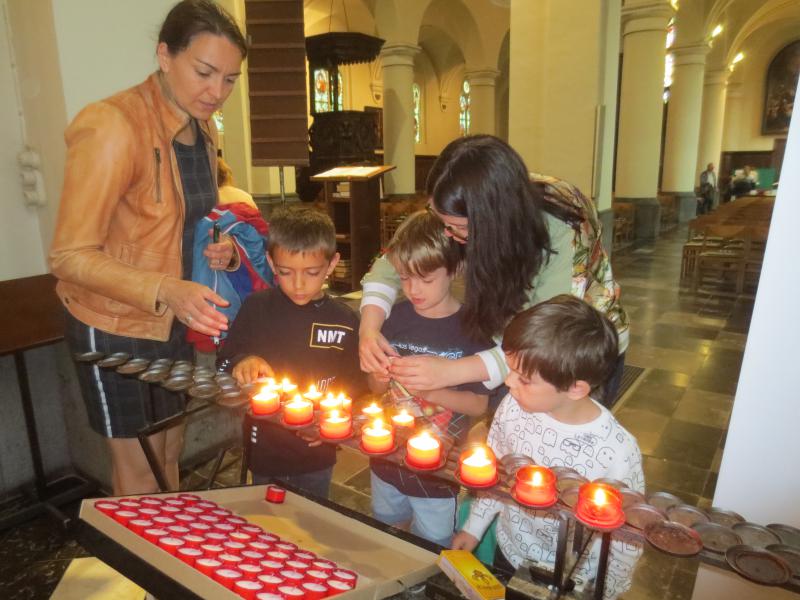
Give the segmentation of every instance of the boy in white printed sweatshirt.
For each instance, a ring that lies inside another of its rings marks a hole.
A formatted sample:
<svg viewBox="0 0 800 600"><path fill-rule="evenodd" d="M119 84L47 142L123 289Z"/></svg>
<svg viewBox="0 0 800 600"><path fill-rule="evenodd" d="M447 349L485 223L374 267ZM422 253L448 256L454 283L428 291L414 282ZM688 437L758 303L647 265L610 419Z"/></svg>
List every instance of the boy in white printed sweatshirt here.
<svg viewBox="0 0 800 600"><path fill-rule="evenodd" d="M511 454L524 454L542 466L570 466L588 479L612 478L639 492L645 491L641 455L635 438L621 426L608 410L590 397L591 392L606 379L617 358L617 334L612 324L599 312L581 300L563 294L524 311L511 320L504 333L503 346L511 370L506 381L510 392L501 403L493 419L487 442L498 458ZM453 539L452 548L473 550L494 518L499 513L497 528L498 548L494 564L518 568L524 559L551 571L555 560L558 524L547 512L524 508L510 500L505 501L483 495L473 505L464 527ZM629 589L634 566L643 549L638 545L614 537L605 588L605 599L614 599ZM594 578L597 571L600 541L598 536L573 573L578 589Z"/></svg>

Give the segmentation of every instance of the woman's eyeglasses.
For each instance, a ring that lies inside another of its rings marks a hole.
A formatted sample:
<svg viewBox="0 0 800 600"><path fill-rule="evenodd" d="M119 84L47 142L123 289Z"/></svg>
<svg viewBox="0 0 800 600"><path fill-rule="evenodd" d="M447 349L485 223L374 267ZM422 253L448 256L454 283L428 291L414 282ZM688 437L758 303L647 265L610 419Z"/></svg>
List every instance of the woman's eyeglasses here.
<svg viewBox="0 0 800 600"><path fill-rule="evenodd" d="M431 204L426 204L426 211L431 215L435 217L442 222L443 227L452 237L461 242L466 242L468 235L468 224L460 225L454 225L444 222L441 216L434 209Z"/></svg>

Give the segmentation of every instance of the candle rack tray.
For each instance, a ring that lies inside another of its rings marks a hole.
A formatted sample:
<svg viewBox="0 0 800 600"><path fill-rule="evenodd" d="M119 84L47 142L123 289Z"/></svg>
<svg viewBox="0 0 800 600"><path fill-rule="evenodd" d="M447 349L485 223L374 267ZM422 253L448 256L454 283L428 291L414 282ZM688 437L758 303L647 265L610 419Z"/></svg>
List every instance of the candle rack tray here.
<svg viewBox="0 0 800 600"><path fill-rule="evenodd" d="M791 567L779 556L762 548L751 547L745 544L730 547L725 554L726 560L730 567L746 579L762 585L782 585L789 581L792 575Z"/></svg>
<svg viewBox="0 0 800 600"><path fill-rule="evenodd" d="M667 520L667 515L661 510L647 503L640 503L631 506L624 510L626 517L626 522L633 527L640 530L644 530L650 525L654 523L661 523Z"/></svg>
<svg viewBox="0 0 800 600"><path fill-rule="evenodd" d="M742 539L744 545L762 548L774 544L782 543L780 537L773 531L767 528L757 524L749 522L741 522L732 526L732 530L738 534Z"/></svg>
<svg viewBox="0 0 800 600"><path fill-rule="evenodd" d="M147 383L159 383L167 378L170 374L168 367L162 367L160 368L154 367L152 363L149 368L138 375L138 379Z"/></svg>
<svg viewBox="0 0 800 600"><path fill-rule="evenodd" d="M707 514L703 510L687 504L680 504L667 509L666 514L670 521L676 522L691 528L698 524L704 523L708 523L710 520Z"/></svg>
<svg viewBox="0 0 800 600"><path fill-rule="evenodd" d="M150 363L149 359L138 358L134 358L117 367L117 372L123 375L130 375L137 374L147 369Z"/></svg>
<svg viewBox="0 0 800 600"><path fill-rule="evenodd" d="M730 547L742 544L742 539L729 527L712 522L696 524L693 528L701 537L705 549L716 553L724 554Z"/></svg>
<svg viewBox="0 0 800 600"><path fill-rule="evenodd" d="M678 497L672 494L665 492L656 492L647 497L647 502L663 511L666 511L676 505L683 504L683 501Z"/></svg>
<svg viewBox="0 0 800 600"><path fill-rule="evenodd" d="M792 576L796 578L800 578L800 549L784 544L777 544L773 545L767 546L766 550L775 554L784 560L790 567L792 571Z"/></svg>
<svg viewBox="0 0 800 600"><path fill-rule="evenodd" d="M130 354L123 352L117 352L97 361L96 363L98 367L105 368L114 368L119 366L127 362L131 358Z"/></svg>
<svg viewBox="0 0 800 600"><path fill-rule="evenodd" d="M800 529L789 525L777 523L773 523L765 526L770 530L776 533L780 538L783 544L790 546L800 550Z"/></svg>
<svg viewBox="0 0 800 600"><path fill-rule="evenodd" d="M667 521L652 523L644 529L645 538L652 546L669 555L680 557L688 557L697 555L703 548L703 543L701 537L696 531L678 523Z"/></svg>
<svg viewBox="0 0 800 600"><path fill-rule="evenodd" d="M737 513L732 511L726 510L716 507L712 507L708 512L709 517L712 522L725 526L730 527L734 525L745 521L744 517Z"/></svg>
<svg viewBox="0 0 800 600"><path fill-rule="evenodd" d="M88 352L77 353L73 356L77 362L96 362L104 357L105 355L104 353L96 351L90 351Z"/></svg>

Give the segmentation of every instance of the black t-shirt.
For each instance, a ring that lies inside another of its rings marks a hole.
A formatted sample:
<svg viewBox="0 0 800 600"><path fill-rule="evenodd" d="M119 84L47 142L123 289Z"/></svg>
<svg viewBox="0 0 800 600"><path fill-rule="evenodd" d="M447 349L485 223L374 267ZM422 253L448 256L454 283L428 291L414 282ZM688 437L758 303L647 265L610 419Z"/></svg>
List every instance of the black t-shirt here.
<svg viewBox="0 0 800 600"><path fill-rule="evenodd" d="M462 323L462 309L445 318L429 318L418 315L410 302L404 301L395 305L381 332L401 356L416 355L433 355L455 360L490 348L495 345L487 340L473 340L464 331ZM371 459L371 468L382 480L393 485L401 492L409 496L439 498L456 496L457 490L441 481L420 476L396 465L379 459ZM467 416L454 411L448 428L448 434L460 441L465 433L469 420ZM488 395L489 391L482 383L469 383L456 386L452 389L471 392L482 395Z"/></svg>
<svg viewBox="0 0 800 600"><path fill-rule="evenodd" d="M301 306L295 304L278 288L252 294L247 298L233 323L220 356L221 361L229 360L232 367L248 355L256 355L266 359L278 377L288 376L303 391L313 382L321 392L344 392L356 399L367 391L366 378L359 368L358 349L358 319L354 312L344 304L328 296ZM296 475L324 469L335 464L335 446L326 444L313 448L291 431L247 415L244 425L245 442L250 439L250 469L260 476Z"/></svg>

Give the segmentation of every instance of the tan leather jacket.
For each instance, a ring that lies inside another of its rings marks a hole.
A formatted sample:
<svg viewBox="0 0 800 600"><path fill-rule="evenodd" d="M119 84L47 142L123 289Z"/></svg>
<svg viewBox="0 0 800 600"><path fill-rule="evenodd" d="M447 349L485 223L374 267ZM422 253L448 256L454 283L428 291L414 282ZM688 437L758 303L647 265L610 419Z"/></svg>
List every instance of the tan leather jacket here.
<svg viewBox="0 0 800 600"><path fill-rule="evenodd" d="M56 230L50 252L50 267L59 281L56 289L64 305L74 317L86 324L117 335L158 340L167 340L174 315L165 305L157 301L159 287L166 276L181 278L184 205L182 185L172 144L175 137L188 123L190 117L165 97L158 72L141 84L84 108L67 128L65 138L68 149L63 188ZM216 176L216 129L203 121L200 126L205 139L212 173Z"/></svg>

